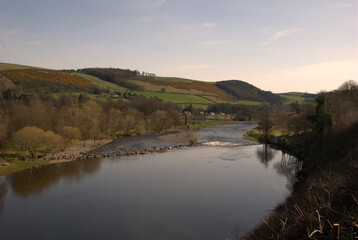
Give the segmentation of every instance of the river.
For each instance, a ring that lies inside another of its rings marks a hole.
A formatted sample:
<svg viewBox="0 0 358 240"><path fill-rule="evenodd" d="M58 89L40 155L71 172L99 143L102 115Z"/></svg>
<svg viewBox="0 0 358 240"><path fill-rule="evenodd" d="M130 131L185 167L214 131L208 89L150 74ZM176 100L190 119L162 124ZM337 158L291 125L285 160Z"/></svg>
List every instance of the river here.
<svg viewBox="0 0 358 240"><path fill-rule="evenodd" d="M242 235L260 223L262 218L289 195L297 166L297 159L277 150L242 139L242 135L256 125L242 124L203 128L199 140L204 146L170 150L163 153L153 153L142 155L90 159L51 165L7 176L0 177L0 239L157 239L225 239Z"/></svg>

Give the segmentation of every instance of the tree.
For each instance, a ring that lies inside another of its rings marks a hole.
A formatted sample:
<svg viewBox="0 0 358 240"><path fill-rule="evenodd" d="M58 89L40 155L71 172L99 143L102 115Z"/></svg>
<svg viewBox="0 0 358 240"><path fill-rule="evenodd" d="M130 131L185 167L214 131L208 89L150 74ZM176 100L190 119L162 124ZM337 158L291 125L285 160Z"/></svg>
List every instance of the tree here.
<svg viewBox="0 0 358 240"><path fill-rule="evenodd" d="M261 118L259 119L258 126L259 129L262 130L264 137L265 143L268 143L269 139L269 135L274 125L274 124L271 120L269 115L267 114L263 114Z"/></svg>
<svg viewBox="0 0 358 240"><path fill-rule="evenodd" d="M6 142L7 144L8 138L8 134L7 123L6 125L3 119L3 115L2 117L3 114L1 110L0 112L0 148L4 146L5 146Z"/></svg>
<svg viewBox="0 0 358 240"><path fill-rule="evenodd" d="M64 140L60 135L56 134L51 131L46 131L42 134L41 139L42 143L44 148L48 151L56 150L60 150L64 149Z"/></svg>
<svg viewBox="0 0 358 240"><path fill-rule="evenodd" d="M16 132L13 136L12 140L14 145L19 151L23 152L27 151L31 156L32 158L36 158L36 153L42 148L48 151L53 149L60 148L63 143L63 139L60 135L56 134L51 131L45 131L41 129L34 126L32 127L25 127Z"/></svg>
<svg viewBox="0 0 358 240"><path fill-rule="evenodd" d="M152 130L157 131L155 132L160 132L164 129L170 126L170 121L167 111L159 110L150 115L150 123Z"/></svg>
<svg viewBox="0 0 358 240"><path fill-rule="evenodd" d="M321 94L315 99L317 104L316 109L315 115L311 115L307 116L307 119L311 121L314 126L314 129L317 136L320 137L325 133L326 129L332 127L333 123L332 118L332 114L328 111L326 95L325 94Z"/></svg>
<svg viewBox="0 0 358 240"><path fill-rule="evenodd" d="M121 116L122 114L120 110L118 109L114 109L114 108L110 110L108 114L108 130L112 136L114 136L116 132L120 130L121 124Z"/></svg>
<svg viewBox="0 0 358 240"><path fill-rule="evenodd" d="M35 157L37 152L41 146L42 144L42 139L41 137L44 132L42 129L35 127L24 127L16 132L13 136L13 143L18 150L22 152L27 151L28 151L31 156Z"/></svg>
<svg viewBox="0 0 358 240"><path fill-rule="evenodd" d="M74 139L80 139L81 137L81 133L79 129L76 127L66 126L61 129L61 134L64 140L64 146L62 150L63 150L68 146L71 144Z"/></svg>
<svg viewBox="0 0 358 240"><path fill-rule="evenodd" d="M80 119L80 126L82 134L82 136L86 139L93 139L94 141L100 137L101 135L100 127L99 125L100 121L99 120L102 115L102 110L98 104L99 103L97 103L93 101L88 101L82 105L81 113L79 117Z"/></svg>

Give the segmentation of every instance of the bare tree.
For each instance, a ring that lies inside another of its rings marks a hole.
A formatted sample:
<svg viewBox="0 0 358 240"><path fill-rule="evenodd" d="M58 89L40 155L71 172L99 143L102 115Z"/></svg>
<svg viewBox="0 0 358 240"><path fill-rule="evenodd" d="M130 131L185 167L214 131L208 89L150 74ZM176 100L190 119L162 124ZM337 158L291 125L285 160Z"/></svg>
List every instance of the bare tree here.
<svg viewBox="0 0 358 240"><path fill-rule="evenodd" d="M264 139L265 143L268 143L270 135L270 131L271 133L273 126L274 128L274 124L270 118L269 114L263 114L259 120L258 124L258 128L263 131Z"/></svg>
<svg viewBox="0 0 358 240"><path fill-rule="evenodd" d="M71 144L74 139L80 139L81 137L81 133L79 129L76 127L66 126L61 129L61 134L64 140L64 145L62 150L63 150Z"/></svg>

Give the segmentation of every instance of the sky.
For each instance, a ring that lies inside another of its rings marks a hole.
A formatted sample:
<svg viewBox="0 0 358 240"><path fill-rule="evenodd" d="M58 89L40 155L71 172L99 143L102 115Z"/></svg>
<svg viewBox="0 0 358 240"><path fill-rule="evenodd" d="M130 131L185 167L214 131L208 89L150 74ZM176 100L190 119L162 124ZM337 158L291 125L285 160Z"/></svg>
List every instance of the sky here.
<svg viewBox="0 0 358 240"><path fill-rule="evenodd" d="M277 93L293 91L309 92L330 91L337 88L345 81L352 80L358 81L358 0L118 0L0 0L0 62L14 63L56 69L74 69L88 67L112 67L136 70L154 73L158 76L174 76L206 81L216 81L236 79L245 81L262 89Z"/></svg>

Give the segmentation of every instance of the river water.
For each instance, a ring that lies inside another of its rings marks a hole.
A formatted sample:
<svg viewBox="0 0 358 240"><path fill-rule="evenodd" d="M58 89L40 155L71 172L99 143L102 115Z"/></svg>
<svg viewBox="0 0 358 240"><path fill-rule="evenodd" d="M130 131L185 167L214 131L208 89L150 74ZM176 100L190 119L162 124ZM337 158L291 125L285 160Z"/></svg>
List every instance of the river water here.
<svg viewBox="0 0 358 240"><path fill-rule="evenodd" d="M56 164L0 178L0 239L157 239L225 239L242 235L260 223L262 218L287 197L290 192L297 165L296 159L279 151L241 139L243 134L254 124L212 127L203 129L199 141L208 145L203 146L172 150L163 153L82 160L78 161Z"/></svg>

